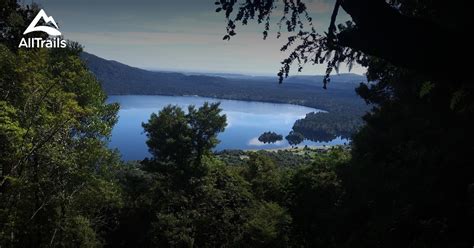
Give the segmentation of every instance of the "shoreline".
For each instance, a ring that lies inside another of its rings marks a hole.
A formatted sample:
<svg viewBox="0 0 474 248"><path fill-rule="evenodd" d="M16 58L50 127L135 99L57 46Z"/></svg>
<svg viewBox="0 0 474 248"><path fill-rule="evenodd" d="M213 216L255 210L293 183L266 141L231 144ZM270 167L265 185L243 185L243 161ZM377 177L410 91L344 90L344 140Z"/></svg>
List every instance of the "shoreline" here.
<svg viewBox="0 0 474 248"><path fill-rule="evenodd" d="M350 145L310 145L308 146L299 146L293 147L289 146L283 147L274 148L260 149L235 149L247 152L255 152L262 151L262 150L271 152L286 151L294 151L315 150L322 150L326 151L331 149L337 147L347 148L350 149Z"/></svg>
<svg viewBox="0 0 474 248"><path fill-rule="evenodd" d="M158 96L179 97L192 97L211 98L219 100L241 101L248 102L266 103L277 104L286 104L299 106L311 108L320 112L323 112L330 113L329 111L319 107L313 106L309 104L300 103L296 102L274 101L268 100L268 101L237 98L230 98L214 96L196 95L171 94L107 94L106 93L107 97L112 96Z"/></svg>

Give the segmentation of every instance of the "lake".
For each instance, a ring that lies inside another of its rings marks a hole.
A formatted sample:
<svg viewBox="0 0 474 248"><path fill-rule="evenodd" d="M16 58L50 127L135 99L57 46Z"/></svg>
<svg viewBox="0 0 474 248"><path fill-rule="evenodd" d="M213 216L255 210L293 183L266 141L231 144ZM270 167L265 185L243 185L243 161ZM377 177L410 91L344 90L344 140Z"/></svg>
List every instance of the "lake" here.
<svg viewBox="0 0 474 248"><path fill-rule="evenodd" d="M125 96L109 96L108 103L116 102L120 103L119 120L112 132L111 140L109 147L118 149L121 153L124 160L140 160L150 155L146 143L146 135L143 133L142 122L147 122L153 112L158 113L161 109L167 105L177 105L186 109L190 105L200 106L205 102L221 102L222 113L227 115L227 126L224 132L217 137L222 141L216 148L217 151L225 149L258 149L281 148L290 146L285 140L272 144L264 144L258 141L258 137L265 131L272 131L285 136L290 132L295 121L298 119L304 118L307 113L322 111L317 109L297 105L244 101L226 100L193 96L147 96L127 95ZM349 141L344 139L338 138L329 142L318 142L306 141L301 144L310 146L319 145L333 145L342 144Z"/></svg>

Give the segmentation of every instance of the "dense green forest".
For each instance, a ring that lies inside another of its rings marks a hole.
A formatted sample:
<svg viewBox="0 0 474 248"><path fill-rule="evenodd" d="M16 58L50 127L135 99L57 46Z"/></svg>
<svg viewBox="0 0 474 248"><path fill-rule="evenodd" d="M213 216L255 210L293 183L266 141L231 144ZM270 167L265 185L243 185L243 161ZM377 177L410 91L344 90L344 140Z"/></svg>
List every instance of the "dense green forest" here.
<svg viewBox="0 0 474 248"><path fill-rule="evenodd" d="M121 166L118 155L107 148L107 139L117 118L118 105L105 105L106 96L92 74L86 70L78 55L81 49L76 43L70 43L68 50L50 50L44 49L24 51L13 51L2 43L0 47L0 188L0 247L42 247L51 245L67 247L92 247L100 245L100 230L115 220L107 211L120 207L123 203L120 188L116 182L116 171Z"/></svg>
<svg viewBox="0 0 474 248"><path fill-rule="evenodd" d="M471 10L460 1L443 2L402 0L398 1L360 0L336 1L336 10L342 6L355 22L337 29L331 27L324 37L323 41L305 43L307 48L315 45L340 57L320 55L329 60L329 69L338 66L331 61L347 62L355 55L343 47L365 53L355 60L367 67L369 84L362 84L356 92L374 107L364 117L363 125L352 138L351 148L320 150L307 149L275 152L225 151L215 154L211 151L218 142L217 135L226 129L226 119L217 103L192 106L185 110L175 106L166 107L143 124L151 157L142 161L122 163L117 153L107 148L107 141L117 117L119 106L106 104L106 95L98 81L81 59L82 46L70 41L67 49L18 49L17 45L27 25L38 10L35 6L23 8L13 0L1 0L0 5L0 247L397 247L471 247L474 243L474 171L472 160L474 131L472 77L458 78L454 72L465 66L453 61L471 54L438 48L462 48L465 41L460 38L457 28L465 32L472 21ZM274 6L256 1L233 8L239 1L219 1L216 6L225 13L229 22L228 39L235 34L235 24L254 18L264 22ZM294 17L287 22L289 29L297 30L305 9L301 2L285 1L286 13ZM423 49L418 49L419 41L445 30L455 35L430 40ZM438 51L438 62L428 52ZM305 51L293 56L305 56Z"/></svg>

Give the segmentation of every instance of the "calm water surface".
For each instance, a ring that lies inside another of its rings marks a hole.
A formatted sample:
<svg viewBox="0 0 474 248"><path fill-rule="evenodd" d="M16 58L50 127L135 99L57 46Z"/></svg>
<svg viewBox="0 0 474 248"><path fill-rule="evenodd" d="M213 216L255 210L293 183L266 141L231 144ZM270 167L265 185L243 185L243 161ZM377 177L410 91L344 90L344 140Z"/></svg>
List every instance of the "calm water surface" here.
<svg viewBox="0 0 474 248"><path fill-rule="evenodd" d="M119 120L113 130L110 145L111 148L116 148L121 152L123 160L141 160L149 155L146 143L146 135L143 133L142 122L147 122L152 112L158 113L165 106L170 104L179 106L185 108L190 105L200 106L205 102L221 102L221 107L224 113L227 117L227 126L224 132L219 135L221 142L215 150L232 149L263 149L285 147L290 146L285 140L272 144L264 144L258 141L258 137L265 131L272 131L285 136L291 131L293 125L296 120L304 117L307 113L321 111L321 110L296 105L241 101L216 99L193 96L138 96L128 95L126 96L110 96L108 102L118 102L121 106L119 113ZM305 141L302 145L333 145L346 143L347 140L338 138L330 142L319 142Z"/></svg>

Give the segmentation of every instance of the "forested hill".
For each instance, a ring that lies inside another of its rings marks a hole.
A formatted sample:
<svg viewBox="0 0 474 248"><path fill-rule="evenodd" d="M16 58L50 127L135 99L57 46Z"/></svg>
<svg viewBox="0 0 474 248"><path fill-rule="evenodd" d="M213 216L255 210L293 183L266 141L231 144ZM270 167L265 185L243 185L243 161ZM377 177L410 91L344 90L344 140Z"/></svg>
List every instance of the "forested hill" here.
<svg viewBox="0 0 474 248"><path fill-rule="evenodd" d="M130 66L111 60L104 59L89 53L84 52L80 55L90 70L94 73L101 82L106 93L111 94L174 94L181 89L185 90L189 87L196 87L196 85L205 85L210 86L217 82L225 82L224 78L206 76L202 75L188 76L181 73L169 72L160 72L150 71Z"/></svg>
<svg viewBox="0 0 474 248"><path fill-rule="evenodd" d="M89 68L101 82L106 93L110 95L124 95L128 94L145 95L157 94L162 95L194 95L230 99L290 103L323 109L333 112L341 110L350 111L366 107L363 102L356 94L354 89L361 82L365 81L365 77L354 74L343 74L333 76L327 90L322 89L322 76L296 76L288 78L283 84L277 84L278 77L256 77L244 75L232 75L227 77L226 74L202 74L150 71L133 67L114 61L101 58L85 52L81 56Z"/></svg>

